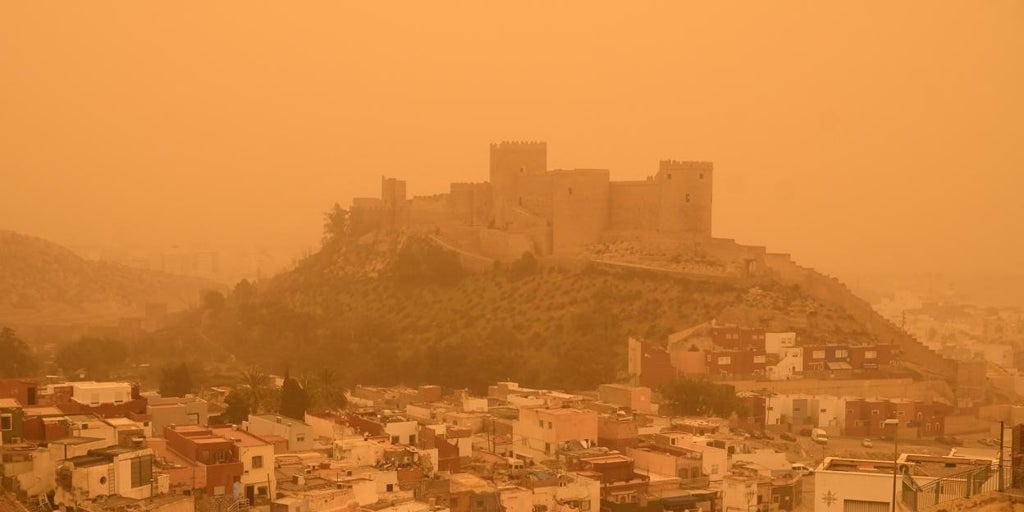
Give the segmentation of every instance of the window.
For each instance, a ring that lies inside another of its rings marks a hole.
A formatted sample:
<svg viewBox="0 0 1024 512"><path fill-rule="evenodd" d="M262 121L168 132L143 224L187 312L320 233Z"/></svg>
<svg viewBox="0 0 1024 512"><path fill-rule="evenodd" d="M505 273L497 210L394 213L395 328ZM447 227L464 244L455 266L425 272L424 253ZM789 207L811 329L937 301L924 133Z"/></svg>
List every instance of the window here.
<svg viewBox="0 0 1024 512"><path fill-rule="evenodd" d="M131 459L131 484L133 488L149 485L152 481L152 465L153 457L151 454Z"/></svg>
<svg viewBox="0 0 1024 512"><path fill-rule="evenodd" d="M553 425L551 421L548 421L547 423L547 427L549 430L553 428Z"/></svg>
<svg viewBox="0 0 1024 512"><path fill-rule="evenodd" d="M386 484L386 492L393 492L394 490L394 484L388 483L390 484Z"/></svg>
<svg viewBox="0 0 1024 512"><path fill-rule="evenodd" d="M838 358L848 358L849 356L849 350L847 349L837 349L835 352L835 357Z"/></svg>
<svg viewBox="0 0 1024 512"><path fill-rule="evenodd" d="M718 474L719 470L719 466L717 464L713 464L711 467L711 474L714 475Z"/></svg>
<svg viewBox="0 0 1024 512"><path fill-rule="evenodd" d="M753 361L755 363L765 363L766 361L766 356L764 355L758 355L754 356Z"/></svg>
<svg viewBox="0 0 1024 512"><path fill-rule="evenodd" d="M262 468L263 466L263 457L260 455L256 455L258 456L253 456L251 460L251 467L254 469Z"/></svg>
<svg viewBox="0 0 1024 512"><path fill-rule="evenodd" d="M296 441L299 442L304 442L305 440L305 434L303 433L297 433L296 436Z"/></svg>
<svg viewBox="0 0 1024 512"><path fill-rule="evenodd" d="M0 417L0 431L8 431L13 430L13 416L10 414L2 414Z"/></svg>
<svg viewBox="0 0 1024 512"><path fill-rule="evenodd" d="M268 488L265 486L259 486L261 487L257 487L257 496L263 497L267 497L268 495Z"/></svg>
<svg viewBox="0 0 1024 512"><path fill-rule="evenodd" d="M391 436L391 443L394 444L399 444L399 436L395 435L397 436Z"/></svg>
<svg viewBox="0 0 1024 512"><path fill-rule="evenodd" d="M539 428L544 428L544 421L542 420L538 420Z"/></svg>
<svg viewBox="0 0 1024 512"><path fill-rule="evenodd" d="M545 443L544 453L546 454L550 454L551 450L551 446L550 443L546 442Z"/></svg>
<svg viewBox="0 0 1024 512"><path fill-rule="evenodd" d="M199 453L199 461L203 463L208 463L210 460L210 452L206 450L204 450Z"/></svg>
<svg viewBox="0 0 1024 512"><path fill-rule="evenodd" d="M879 410L872 410L871 412L872 416L878 416L879 414Z"/></svg>
<svg viewBox="0 0 1024 512"><path fill-rule="evenodd" d="M729 356L721 356L717 358L717 364L720 365L730 365L731 363L731 357Z"/></svg>
<svg viewBox="0 0 1024 512"><path fill-rule="evenodd" d="M672 174L670 173L669 172L666 176L668 180L671 180L672 178Z"/></svg>
<svg viewBox="0 0 1024 512"><path fill-rule="evenodd" d="M824 359L825 357L825 351L823 350L814 350L812 353L812 358L817 359Z"/></svg>
<svg viewBox="0 0 1024 512"><path fill-rule="evenodd" d="M901 411L903 410L899 411L898 411L897 415L900 417L903 417L905 415L905 411Z"/></svg>
<svg viewBox="0 0 1024 512"><path fill-rule="evenodd" d="M700 173L699 175L699 179L703 180L704 178L704 173Z"/></svg>
<svg viewBox="0 0 1024 512"><path fill-rule="evenodd" d="M877 359L877 351L872 350L868 350L867 352L866 350L864 355L865 359Z"/></svg>

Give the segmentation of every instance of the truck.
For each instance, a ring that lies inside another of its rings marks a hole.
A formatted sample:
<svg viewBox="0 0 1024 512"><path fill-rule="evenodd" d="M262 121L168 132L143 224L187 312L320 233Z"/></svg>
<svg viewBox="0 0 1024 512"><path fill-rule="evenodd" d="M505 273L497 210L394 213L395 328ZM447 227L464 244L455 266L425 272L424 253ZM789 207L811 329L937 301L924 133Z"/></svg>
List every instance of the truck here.
<svg viewBox="0 0 1024 512"><path fill-rule="evenodd" d="M815 443L822 444L827 444L828 440L827 434L825 430L820 428L814 428L811 432L811 438Z"/></svg>

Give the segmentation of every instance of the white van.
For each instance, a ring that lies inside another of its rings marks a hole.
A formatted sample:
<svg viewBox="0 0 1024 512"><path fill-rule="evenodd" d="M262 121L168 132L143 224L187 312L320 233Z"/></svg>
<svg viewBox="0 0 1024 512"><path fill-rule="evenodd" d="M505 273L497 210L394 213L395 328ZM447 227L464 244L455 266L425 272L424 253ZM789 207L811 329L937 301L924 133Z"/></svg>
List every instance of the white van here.
<svg viewBox="0 0 1024 512"><path fill-rule="evenodd" d="M807 465L802 463L791 463L791 470L804 476L806 476L814 473L813 469Z"/></svg>
<svg viewBox="0 0 1024 512"><path fill-rule="evenodd" d="M827 434L825 430L820 428L812 429L811 438L815 443L822 444L827 444L828 440Z"/></svg>

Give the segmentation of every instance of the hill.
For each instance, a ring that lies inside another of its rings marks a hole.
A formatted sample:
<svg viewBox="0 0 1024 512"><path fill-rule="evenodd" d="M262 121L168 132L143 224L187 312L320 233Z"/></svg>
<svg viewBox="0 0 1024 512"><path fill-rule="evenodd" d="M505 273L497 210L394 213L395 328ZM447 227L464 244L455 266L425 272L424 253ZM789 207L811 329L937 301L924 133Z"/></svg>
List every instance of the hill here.
<svg viewBox="0 0 1024 512"><path fill-rule="evenodd" d="M861 324L840 307L808 296L799 286L772 280L703 279L636 268L624 268L581 262L573 266L540 264L530 256L487 272L465 273L455 254L436 245L429 237L379 236L359 242L331 243L289 271L257 286L242 282L224 303L193 311L182 323L147 342L154 362L185 352L210 354L215 358L235 357L276 372L306 373L324 367L336 367L349 383L388 385L430 383L479 389L497 380L510 379L534 386L583 389L624 377L626 338L633 335L662 341L670 332L714 319L781 330L791 330L819 339L874 340Z"/></svg>
<svg viewBox="0 0 1024 512"><path fill-rule="evenodd" d="M218 289L222 286L206 280L126 267L118 264L86 260L60 245L39 238L0 230L0 302L0 325L21 325L87 323L91 324L116 323L119 318L142 315L146 303L164 303L170 310L183 309L197 303L201 290Z"/></svg>

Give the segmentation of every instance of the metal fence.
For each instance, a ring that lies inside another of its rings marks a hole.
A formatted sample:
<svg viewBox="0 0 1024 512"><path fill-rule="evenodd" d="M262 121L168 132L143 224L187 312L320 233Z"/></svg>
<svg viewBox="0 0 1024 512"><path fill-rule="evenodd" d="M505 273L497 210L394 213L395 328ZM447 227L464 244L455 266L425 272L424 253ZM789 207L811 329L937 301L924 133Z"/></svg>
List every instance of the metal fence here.
<svg viewBox="0 0 1024 512"><path fill-rule="evenodd" d="M981 467L925 481L920 477L915 478L905 473L903 477L902 492L902 502L904 506L915 512L926 510L941 504L972 497L980 494L999 491L1010 488L1012 483L1012 472L1007 468L1001 472L997 466Z"/></svg>

